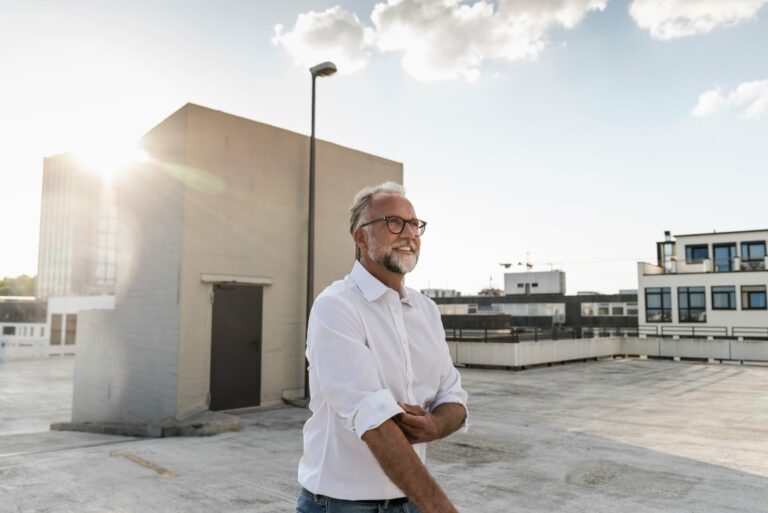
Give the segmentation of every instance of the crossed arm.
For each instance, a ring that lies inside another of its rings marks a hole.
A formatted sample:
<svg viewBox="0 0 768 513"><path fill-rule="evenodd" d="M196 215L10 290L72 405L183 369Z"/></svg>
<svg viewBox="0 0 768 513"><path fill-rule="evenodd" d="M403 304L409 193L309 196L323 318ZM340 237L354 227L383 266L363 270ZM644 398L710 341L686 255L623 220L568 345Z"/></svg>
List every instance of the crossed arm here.
<svg viewBox="0 0 768 513"><path fill-rule="evenodd" d="M399 403L405 412L386 421L378 427L367 431L362 437L388 477L425 513L457 513L456 509L451 503L443 491L429 474L426 468L410 446L411 443L427 442L444 437L457 430L465 422L466 410L462 405L454 403L445 403L437 407L432 413L419 406Z"/></svg>

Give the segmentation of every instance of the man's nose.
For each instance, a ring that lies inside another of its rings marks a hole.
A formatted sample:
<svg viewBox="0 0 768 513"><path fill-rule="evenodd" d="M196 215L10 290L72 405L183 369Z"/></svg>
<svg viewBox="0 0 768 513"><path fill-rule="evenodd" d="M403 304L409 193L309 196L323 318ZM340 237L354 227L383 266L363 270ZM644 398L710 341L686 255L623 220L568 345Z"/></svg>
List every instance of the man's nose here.
<svg viewBox="0 0 768 513"><path fill-rule="evenodd" d="M403 230L400 235L401 237L408 238L418 238L419 236L418 232L418 228L413 227L411 224L406 222L404 225Z"/></svg>

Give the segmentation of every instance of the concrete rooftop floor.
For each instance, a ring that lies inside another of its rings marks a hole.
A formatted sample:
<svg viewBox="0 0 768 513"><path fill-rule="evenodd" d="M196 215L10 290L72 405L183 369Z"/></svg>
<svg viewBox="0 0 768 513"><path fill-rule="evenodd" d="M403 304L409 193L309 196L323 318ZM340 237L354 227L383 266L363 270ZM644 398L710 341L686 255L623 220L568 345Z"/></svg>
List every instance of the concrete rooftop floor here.
<svg viewBox="0 0 768 513"><path fill-rule="evenodd" d="M616 359L515 371L461 369L470 398L470 431L432 444L428 450L429 468L462 512L768 512L768 367ZM1 363L0 371L0 512L46 511L131 512L278 512L293 511L297 492L296 465L301 452L301 428L309 412L289 407L243 415L244 431L203 438L136 439L78 433L44 432L17 434L22 427L37 431L42 420L59 421L71 386L72 358Z"/></svg>

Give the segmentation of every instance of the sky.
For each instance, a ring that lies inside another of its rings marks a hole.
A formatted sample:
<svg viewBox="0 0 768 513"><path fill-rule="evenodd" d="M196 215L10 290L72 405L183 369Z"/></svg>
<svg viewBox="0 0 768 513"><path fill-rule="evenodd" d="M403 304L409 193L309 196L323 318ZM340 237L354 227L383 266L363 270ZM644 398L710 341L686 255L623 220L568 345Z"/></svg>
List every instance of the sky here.
<svg viewBox="0 0 768 513"><path fill-rule="evenodd" d="M0 0L0 234L0 277L36 273L43 157L65 151L104 156L122 152L144 133L188 101L302 133L309 132L310 80L307 67L328 59L338 64L339 74L318 80L317 137L404 163L404 184L420 218L428 221L418 268L407 278L408 286L456 289L470 295L490 285L503 288L503 262L514 264L509 271L525 271L518 263L531 262L534 271L565 269L568 293L586 290L609 293L637 287L637 261L655 261L655 244L667 229L676 234L768 228L765 211L768 159L768 0L548 0L210 1L136 1L131 2Z"/></svg>

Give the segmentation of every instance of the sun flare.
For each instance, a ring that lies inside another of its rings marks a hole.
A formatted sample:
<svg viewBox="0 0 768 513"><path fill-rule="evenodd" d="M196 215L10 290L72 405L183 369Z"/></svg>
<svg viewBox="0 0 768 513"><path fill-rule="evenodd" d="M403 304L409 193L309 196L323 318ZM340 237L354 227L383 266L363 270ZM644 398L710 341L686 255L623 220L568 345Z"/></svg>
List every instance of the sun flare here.
<svg viewBox="0 0 768 513"><path fill-rule="evenodd" d="M143 163L149 161L149 155L142 149L135 146L125 146L101 144L88 147L74 152L75 158L90 171L101 175L104 180L111 180L113 176L129 167L130 165Z"/></svg>

